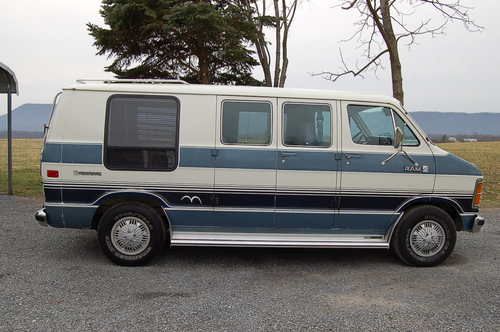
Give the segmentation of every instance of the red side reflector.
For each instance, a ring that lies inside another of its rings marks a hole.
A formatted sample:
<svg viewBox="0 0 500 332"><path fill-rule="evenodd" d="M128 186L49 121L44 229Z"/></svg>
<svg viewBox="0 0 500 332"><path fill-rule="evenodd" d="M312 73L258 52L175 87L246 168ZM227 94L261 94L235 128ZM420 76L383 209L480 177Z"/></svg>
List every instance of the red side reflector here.
<svg viewBox="0 0 500 332"><path fill-rule="evenodd" d="M58 178L59 176L59 171L57 170L47 170L47 177L54 178Z"/></svg>

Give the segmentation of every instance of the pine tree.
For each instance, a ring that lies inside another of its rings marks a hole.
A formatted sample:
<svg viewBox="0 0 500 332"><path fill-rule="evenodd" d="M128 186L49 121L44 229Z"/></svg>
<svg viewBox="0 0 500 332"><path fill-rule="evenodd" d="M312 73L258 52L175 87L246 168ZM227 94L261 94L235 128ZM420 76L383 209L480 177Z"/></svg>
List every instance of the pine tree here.
<svg viewBox="0 0 500 332"><path fill-rule="evenodd" d="M248 13L235 1L226 0L210 1L148 0L103 0L101 11L106 27L101 27L91 23L87 24L89 32L94 38L99 55L107 55L114 60L106 69L121 78L180 78L192 83L203 83L253 85L263 84L252 77L252 68L259 63L253 58L253 51L247 47L256 28L248 18Z"/></svg>

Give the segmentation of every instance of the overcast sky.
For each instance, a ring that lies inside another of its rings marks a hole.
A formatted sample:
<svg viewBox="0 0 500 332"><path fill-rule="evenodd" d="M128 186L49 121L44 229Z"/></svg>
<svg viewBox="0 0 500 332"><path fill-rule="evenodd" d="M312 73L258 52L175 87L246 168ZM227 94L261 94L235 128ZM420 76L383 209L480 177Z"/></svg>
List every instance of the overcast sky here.
<svg viewBox="0 0 500 332"><path fill-rule="evenodd" d="M108 78L112 76L104 71L104 66L110 62L106 57L97 56L85 26L87 22L103 24L99 14L100 0L71 1L65 0L21 0L11 1L1 0L0 23L0 61L15 71L20 85L20 95L14 97L14 107L28 102L50 103L54 95L63 87L74 82L77 78ZM486 28L481 33L469 33L459 24L450 25L444 36L421 38L418 44L409 49L401 46L406 104L410 111L500 112L499 103L492 101L491 96L499 93L500 66L498 61L500 50L500 0L466 1L476 6L471 14L478 23ZM391 95L389 68L362 78L346 77L334 83L309 75L314 72L339 69L340 64L338 48L343 48L346 61L356 63L354 45L339 43L353 32L354 16L333 7L337 0L311 0L303 2L298 12L289 43L289 54L290 62L286 87L313 88L356 91ZM2 96L0 100L0 114L6 112L6 98ZM260 75L260 68L256 66L256 72Z"/></svg>

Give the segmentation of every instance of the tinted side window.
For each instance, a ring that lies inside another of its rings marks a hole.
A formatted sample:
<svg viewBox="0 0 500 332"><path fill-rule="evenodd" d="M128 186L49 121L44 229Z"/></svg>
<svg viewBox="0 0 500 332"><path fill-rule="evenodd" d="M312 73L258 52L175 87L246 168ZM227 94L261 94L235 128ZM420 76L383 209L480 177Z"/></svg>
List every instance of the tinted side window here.
<svg viewBox="0 0 500 332"><path fill-rule="evenodd" d="M394 137L394 129L391 109L385 107L353 105L349 105L347 107L351 132L351 136L354 143L369 145L393 145Z"/></svg>
<svg viewBox="0 0 500 332"><path fill-rule="evenodd" d="M284 109L283 118L284 145L291 146L329 147L331 144L331 113L329 105L307 104L301 104L285 103L283 109Z"/></svg>
<svg viewBox="0 0 500 332"><path fill-rule="evenodd" d="M403 131L404 132L404 136L403 145L408 146L417 146L420 144L418 139L416 136L403 119L397 113L393 111L395 123L397 127L400 127Z"/></svg>
<svg viewBox="0 0 500 332"><path fill-rule="evenodd" d="M106 135L105 142L105 164L109 169L124 170L147 170L168 171L177 168L178 142L178 128L179 106L177 99L169 97L129 96L112 96L108 102Z"/></svg>
<svg viewBox="0 0 500 332"><path fill-rule="evenodd" d="M224 101L222 105L222 143L229 144L262 145L268 145L271 141L271 105L266 102L229 101Z"/></svg>

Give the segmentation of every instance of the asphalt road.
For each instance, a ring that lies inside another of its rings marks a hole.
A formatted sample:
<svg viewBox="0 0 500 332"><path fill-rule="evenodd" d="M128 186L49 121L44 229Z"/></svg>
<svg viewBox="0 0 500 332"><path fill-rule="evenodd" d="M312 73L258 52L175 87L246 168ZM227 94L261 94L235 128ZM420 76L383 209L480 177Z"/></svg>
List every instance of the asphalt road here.
<svg viewBox="0 0 500 332"><path fill-rule="evenodd" d="M384 330L388 329L413 330L500 330L500 209L482 211L488 223L480 234L459 233L456 250L442 266L431 268L413 268L402 265L385 250L340 250L217 248L175 248L167 251L149 266L133 268L115 266L101 254L94 231L65 230L39 227L31 216L40 203L32 200L0 196L0 330L74 330L186 330L227 331L279 330L340 330L355 329Z"/></svg>

